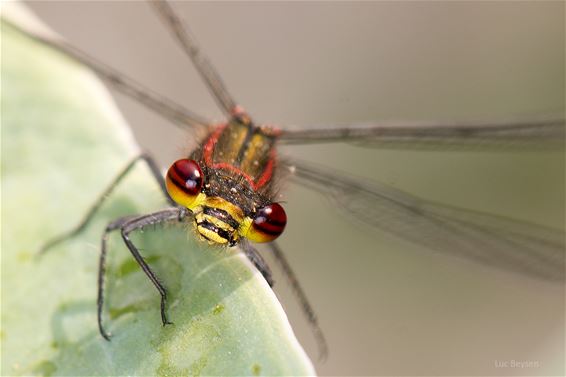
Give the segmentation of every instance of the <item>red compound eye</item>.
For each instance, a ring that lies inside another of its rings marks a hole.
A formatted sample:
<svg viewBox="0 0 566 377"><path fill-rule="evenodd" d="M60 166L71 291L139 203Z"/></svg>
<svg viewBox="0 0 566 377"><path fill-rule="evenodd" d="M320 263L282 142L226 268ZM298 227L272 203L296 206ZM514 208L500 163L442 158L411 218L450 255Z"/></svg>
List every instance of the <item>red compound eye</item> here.
<svg viewBox="0 0 566 377"><path fill-rule="evenodd" d="M246 237L255 242L269 242L277 238L283 231L286 225L287 217L283 207L277 203L273 203L258 210Z"/></svg>
<svg viewBox="0 0 566 377"><path fill-rule="evenodd" d="M173 163L167 172L166 181L167 190L172 199L179 204L189 208L201 191L204 177L201 169L196 161L189 159L181 159Z"/></svg>

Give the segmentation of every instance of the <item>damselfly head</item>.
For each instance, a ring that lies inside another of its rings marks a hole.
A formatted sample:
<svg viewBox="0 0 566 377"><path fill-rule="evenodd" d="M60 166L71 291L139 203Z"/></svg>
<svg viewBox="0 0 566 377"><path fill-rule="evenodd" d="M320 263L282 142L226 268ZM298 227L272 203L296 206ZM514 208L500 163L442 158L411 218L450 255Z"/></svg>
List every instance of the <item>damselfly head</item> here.
<svg viewBox="0 0 566 377"><path fill-rule="evenodd" d="M272 241L282 234L287 222L286 214L282 206L277 203L268 203L246 214L238 202L238 198L245 199L240 195L229 196L231 200L218 196L210 196L206 194L205 176L197 161L190 159L180 159L171 165L166 175L166 187L169 194L175 202L191 210L194 216L197 233L204 239L210 243L223 244L233 246L243 237L255 242L268 242Z"/></svg>

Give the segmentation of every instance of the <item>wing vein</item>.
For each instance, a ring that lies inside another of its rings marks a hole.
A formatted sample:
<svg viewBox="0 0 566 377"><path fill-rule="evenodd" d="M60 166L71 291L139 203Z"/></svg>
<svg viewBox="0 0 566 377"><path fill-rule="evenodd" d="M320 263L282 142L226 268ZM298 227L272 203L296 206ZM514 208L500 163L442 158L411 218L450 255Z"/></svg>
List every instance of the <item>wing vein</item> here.
<svg viewBox="0 0 566 377"><path fill-rule="evenodd" d="M353 177L300 161L288 160L285 162L294 173L291 178L294 182L323 194L332 201L333 205L351 218L368 226L378 228L431 250L467 258L489 266L520 273L545 280L564 281L564 233L557 230L489 214L439 204L421 199L392 187L380 183L362 181Z"/></svg>

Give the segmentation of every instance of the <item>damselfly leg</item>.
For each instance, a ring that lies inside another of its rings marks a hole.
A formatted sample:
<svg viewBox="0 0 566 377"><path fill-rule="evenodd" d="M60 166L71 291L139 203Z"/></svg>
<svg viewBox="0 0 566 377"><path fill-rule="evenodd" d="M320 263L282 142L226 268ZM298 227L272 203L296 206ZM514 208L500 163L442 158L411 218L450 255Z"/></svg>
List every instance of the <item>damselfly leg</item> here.
<svg viewBox="0 0 566 377"><path fill-rule="evenodd" d="M240 244L245 255L264 277L268 284L272 287L274 286L274 281L272 275L271 269L267 263L261 255L247 240L243 240Z"/></svg>
<svg viewBox="0 0 566 377"><path fill-rule="evenodd" d="M110 336L105 330L102 323L102 315L104 300L104 277L106 268L107 241L109 233L115 230L121 230L123 240L142 269L155 286L161 296L161 317L164 325L168 323L165 312L166 290L159 281L150 267L143 259L129 237L129 233L150 224L157 224L170 221L174 218L178 221L182 221L187 212L180 208L170 209L143 216L128 216L120 218L108 224L104 231L101 242L98 276L97 303L97 319L100 333L106 340L110 340ZM84 230L113 191L134 168L139 161L145 162L149 168L152 175L157 182L163 195L170 204L175 205L167 193L165 186L165 182L157 164L152 157L144 153L133 159L113 181L100 196L80 223L74 229L47 242L40 250L42 254L59 244L79 234Z"/></svg>
<svg viewBox="0 0 566 377"><path fill-rule="evenodd" d="M170 208L153 213L137 217L123 224L120 228L122 238L135 259L156 288L161 296L161 317L163 325L171 323L167 319L165 308L167 293L148 264L144 260L130 238L130 233L149 225L160 224L165 222L182 221L187 212L185 209L179 208Z"/></svg>
<svg viewBox="0 0 566 377"><path fill-rule="evenodd" d="M98 277L97 282L98 286L97 293L97 318L99 331L103 338L110 341L110 334L103 329L102 318L104 302L104 292L106 268L107 243L109 234L113 231L119 229L129 221L137 217L138 216L127 216L118 219L108 224L104 231L101 242L99 261Z"/></svg>
<svg viewBox="0 0 566 377"><path fill-rule="evenodd" d="M55 246L77 235L85 229L101 207L114 190L123 180L132 171L139 161L145 162L149 168L152 175L158 184L162 193L170 205L175 205L167 193L165 186L165 182L158 166L154 159L149 155L145 153L142 153L131 161L113 180L94 203L83 218L76 227L67 232L48 241L40 248L40 254L44 253Z"/></svg>
<svg viewBox="0 0 566 377"><path fill-rule="evenodd" d="M166 289L159 280L155 273L141 255L139 250L130 239L130 234L136 230L140 230L149 225L156 225L171 222L182 222L189 213L183 208L171 208L140 216L129 216L118 219L110 223L106 228L102 237L98 277L98 295L97 304L98 324L100 333L106 340L110 340L110 336L105 330L102 323L102 316L104 301L104 277L106 268L107 240L109 233L115 230L120 230L122 238L129 250L140 267L158 291L161 297L160 312L163 325L171 324L166 315L166 307L167 293Z"/></svg>
<svg viewBox="0 0 566 377"><path fill-rule="evenodd" d="M297 278L282 250L275 241L267 244L281 268L301 306L302 311L309 323L312 329L318 346L320 359L323 360L328 356L328 348L327 343L321 328L320 328L316 314Z"/></svg>

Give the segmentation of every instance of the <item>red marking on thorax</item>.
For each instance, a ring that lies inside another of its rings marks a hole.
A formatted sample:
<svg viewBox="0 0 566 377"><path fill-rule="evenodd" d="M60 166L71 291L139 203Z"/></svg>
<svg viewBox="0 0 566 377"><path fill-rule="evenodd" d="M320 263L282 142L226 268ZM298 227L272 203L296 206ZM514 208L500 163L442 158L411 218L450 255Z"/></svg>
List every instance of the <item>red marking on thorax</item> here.
<svg viewBox="0 0 566 377"><path fill-rule="evenodd" d="M248 182L253 190L256 191L268 183L272 176L275 163L275 151L273 148L270 152L270 157L262 174L256 182L251 176L232 164L224 162L218 163L214 163L213 158L214 149L222 133L227 126L227 124L219 125L206 141L203 150L203 156L206 166L216 169L223 169L228 170L241 176Z"/></svg>

